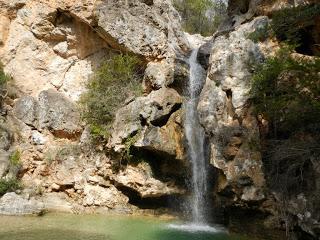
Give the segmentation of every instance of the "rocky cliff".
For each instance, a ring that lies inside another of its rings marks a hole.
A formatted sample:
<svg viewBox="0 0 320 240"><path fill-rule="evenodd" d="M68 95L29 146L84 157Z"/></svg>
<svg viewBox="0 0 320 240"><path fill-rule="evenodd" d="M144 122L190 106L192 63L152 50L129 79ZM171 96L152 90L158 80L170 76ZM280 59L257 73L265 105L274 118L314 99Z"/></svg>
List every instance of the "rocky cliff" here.
<svg viewBox="0 0 320 240"><path fill-rule="evenodd" d="M181 121L181 110L182 98L175 90L166 88L166 84L173 84L174 76L174 63L177 56L182 56L188 48L188 44L180 27L179 16L169 1L86 1L80 3L76 1L1 1L1 61L5 67L5 71L13 80L9 85L9 94L3 103L1 130L2 143L1 148L1 177L10 178L10 156L16 152L22 153L17 177L21 178L26 190L22 193L28 197L37 198L48 209L60 209L80 211L101 207L131 211L134 207L131 202L140 202L140 199L159 199L183 194L186 190L179 184L166 176L172 171L181 176L174 166L184 166ZM126 105L117 115L108 149L112 149L113 155L105 154L105 147L96 150L91 144L89 130L85 128L77 102L93 72L107 57L120 51L136 55L142 60L143 68L147 67L144 85L148 92L159 89ZM163 170L166 174L155 177L150 162L139 163L114 171L114 162L119 160L117 154L124 150L127 139L138 133L141 138L135 144L138 149L156 154L161 162L155 164L169 170ZM159 72L164 75L159 77Z"/></svg>
<svg viewBox="0 0 320 240"><path fill-rule="evenodd" d="M170 0L110 0L106 1L94 0L75 1L69 0L18 0L12 1L0 0L0 58L6 73L14 79L8 84L8 93L2 101L0 123L0 177L4 179L20 178L25 188L15 193L8 193L0 199L0 214L14 214L40 212L44 210L58 210L77 212L95 212L112 210L130 213L146 209L168 208L172 202L183 199L189 192L190 164L187 160L186 141L184 131L184 104L189 73L188 58L190 50L187 34L182 31L179 17ZM267 239L283 239L287 217L282 216L279 194L270 188L261 143L268 124L265 119L258 118L253 110L250 95L255 64L274 54L280 47L277 39L269 37L257 43L248 38L249 34L267 27L275 10L300 4L304 1L230 0L228 10L229 15L212 38L195 37L203 42L198 54L198 60L208 72L199 98L198 111L201 124L206 133L207 152L210 165L211 195L215 216L236 230L240 227ZM111 135L106 144L92 144L90 131L82 119L78 101L94 71L101 65L106 58L120 52L132 54L141 59L144 95L133 99L128 99L116 113ZM319 229L318 196L298 193L289 199L290 207L284 211L292 218L292 229L299 230L312 239L316 239ZM312 177L319 183L319 159L314 161ZM12 157L16 152L20 155L19 163L13 164ZM124 158L128 151L135 157L131 162ZM246 224L240 221L244 217L249 219ZM312 190L319 192L319 184ZM15 207L8 206L13 200ZM278 229L268 233L268 229Z"/></svg>

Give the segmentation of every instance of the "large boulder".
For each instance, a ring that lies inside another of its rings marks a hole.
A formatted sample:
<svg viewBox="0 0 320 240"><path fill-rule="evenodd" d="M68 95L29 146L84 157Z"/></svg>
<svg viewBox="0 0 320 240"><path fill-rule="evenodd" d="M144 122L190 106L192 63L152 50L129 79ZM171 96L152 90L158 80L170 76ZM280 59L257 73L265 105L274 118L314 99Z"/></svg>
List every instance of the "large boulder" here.
<svg viewBox="0 0 320 240"><path fill-rule="evenodd" d="M164 196L184 194L184 190L176 186L174 182L163 182L159 180L154 178L150 165L146 163L140 163L135 166L128 166L123 170L118 173L115 177L114 180L117 186L134 191L142 198L158 198Z"/></svg>
<svg viewBox="0 0 320 240"><path fill-rule="evenodd" d="M119 110L116 115L116 118L113 127L113 132L111 138L109 142L109 146L117 151L125 150L125 141L129 138L142 132L143 129L151 127L161 127L165 126L170 118L170 116L180 108L182 104L182 99L179 95L174 89L166 88L161 88L160 90L154 91L146 97L140 97L135 100Z"/></svg>
<svg viewBox="0 0 320 240"><path fill-rule="evenodd" d="M47 129L52 132L55 136L59 137L70 138L77 138L80 134L82 130L80 123L80 115L79 111L74 103L67 98L64 94L60 93L53 89L49 89L41 92L37 100L31 96L24 96L17 100L13 110L15 116L27 125L32 126L40 130Z"/></svg>
<svg viewBox="0 0 320 240"><path fill-rule="evenodd" d="M39 125L40 129L46 128L50 130L54 135L61 137L74 137L79 136L82 130L80 123L80 114L77 106L62 94L54 90L50 89L46 91L42 91L39 95Z"/></svg>
<svg viewBox="0 0 320 240"><path fill-rule="evenodd" d="M113 186L106 188L99 186L86 185L84 189L84 194L85 196L83 200L83 204L86 206L100 206L107 207L111 209L117 209L115 208L120 207L122 208L127 205L129 200L128 197L123 194Z"/></svg>
<svg viewBox="0 0 320 240"><path fill-rule="evenodd" d="M171 115L166 125L162 126L151 126L147 128L143 129L134 145L136 147L143 150L147 150L160 155L166 156L170 156L175 159L184 160L185 158L185 151L183 141L183 132L182 113L184 113L180 110Z"/></svg>
<svg viewBox="0 0 320 240"><path fill-rule="evenodd" d="M5 194L3 197L0 198L0 214L7 215L20 215L41 214L44 210L44 204L34 199L28 199L24 197L13 192Z"/></svg>

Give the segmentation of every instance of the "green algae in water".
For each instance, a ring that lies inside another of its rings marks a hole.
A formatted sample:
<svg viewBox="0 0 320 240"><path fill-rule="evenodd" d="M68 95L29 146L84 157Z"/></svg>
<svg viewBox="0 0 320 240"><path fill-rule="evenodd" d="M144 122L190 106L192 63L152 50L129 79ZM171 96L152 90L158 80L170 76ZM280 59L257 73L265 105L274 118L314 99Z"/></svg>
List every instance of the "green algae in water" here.
<svg viewBox="0 0 320 240"><path fill-rule="evenodd" d="M249 240L238 236L232 236L222 233L198 232L190 232L168 227L168 222L153 218L145 217L146 218L138 217L112 216L98 215L79 215L57 214L50 214L42 217L12 217L0 216L0 239L3 240Z"/></svg>

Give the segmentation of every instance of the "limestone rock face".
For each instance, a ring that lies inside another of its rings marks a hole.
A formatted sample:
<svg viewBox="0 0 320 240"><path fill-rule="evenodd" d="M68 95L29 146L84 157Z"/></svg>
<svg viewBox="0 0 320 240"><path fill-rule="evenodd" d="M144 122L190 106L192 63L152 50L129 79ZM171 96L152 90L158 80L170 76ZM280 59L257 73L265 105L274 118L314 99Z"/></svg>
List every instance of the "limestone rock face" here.
<svg viewBox="0 0 320 240"><path fill-rule="evenodd" d="M28 125L33 126L41 130L46 129L50 130L55 136L62 137L75 137L81 133L82 129L80 123L80 114L75 104L67 98L63 94L56 91L52 89L48 89L50 90L42 91L39 95L38 100L37 100L30 96L26 96L19 99L18 100L14 107L14 112L16 117Z"/></svg>
<svg viewBox="0 0 320 240"><path fill-rule="evenodd" d="M9 215L21 215L40 214L43 210L44 212L44 206L42 202L38 202L37 200L33 199L28 200L22 196L12 192L13 193L8 193L4 195L4 196L0 198L0 214Z"/></svg>
<svg viewBox="0 0 320 240"><path fill-rule="evenodd" d="M216 38L213 44L210 60L210 66L206 82L200 97L198 108L200 120L206 131L211 136L211 163L217 168L222 170L225 180L223 184L219 186L219 192L230 191L244 201L258 201L264 198L263 188L265 183L263 174L261 156L259 150L259 131L257 122L248 104L249 93L251 88L252 64L261 61L263 56L258 46L247 38L247 34L253 31L257 28L268 23L268 18L264 17L259 17L249 23L241 25L237 30L230 33L229 36L220 36Z"/></svg>
<svg viewBox="0 0 320 240"><path fill-rule="evenodd" d="M179 30L180 24L178 21L178 14L169 1L153 1L153 4L149 4L136 0L124 1L112 0L98 4L95 15L97 20L97 28L102 37L108 41L111 46L115 46L135 53L144 56L149 59L160 58L160 59L175 54L171 51L175 48L180 49L177 43L181 45L182 34Z"/></svg>
<svg viewBox="0 0 320 240"><path fill-rule="evenodd" d="M67 0L61 1L56 0L35 2L31 0L27 0L9 4L5 1L1 1L0 38L2 44L0 48L0 55L5 67L6 72L14 78L18 87L26 93L36 97L41 91L54 87L74 100L78 99L80 94L85 90L85 84L95 69L103 60L110 48L133 53L147 60L168 58L176 55L175 51L181 52L188 47L183 34L180 29L179 16L169 1L154 1L151 5L137 0L123 1L103 1L89 0L80 2Z"/></svg>

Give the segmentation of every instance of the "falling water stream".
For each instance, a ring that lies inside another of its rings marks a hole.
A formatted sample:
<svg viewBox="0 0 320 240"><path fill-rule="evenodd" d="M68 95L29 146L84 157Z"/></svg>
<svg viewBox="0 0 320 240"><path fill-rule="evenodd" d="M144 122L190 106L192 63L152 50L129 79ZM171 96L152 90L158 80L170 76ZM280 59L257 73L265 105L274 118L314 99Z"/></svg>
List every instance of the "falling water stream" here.
<svg viewBox="0 0 320 240"><path fill-rule="evenodd" d="M191 202L192 220L193 224L206 224L206 207L205 209L207 190L207 170L204 149L204 142L205 134L199 122L198 111L197 113L198 98L202 87L204 75L204 71L200 64L197 61L198 48L195 48L192 53L189 59L190 70L188 91L189 89L189 98L186 105L185 131L188 144L188 152L192 168L192 187L193 193Z"/></svg>

